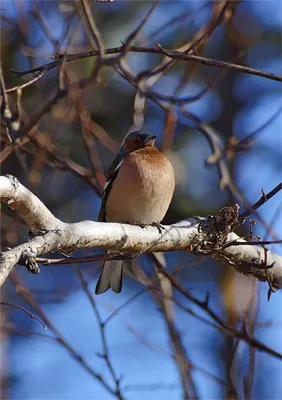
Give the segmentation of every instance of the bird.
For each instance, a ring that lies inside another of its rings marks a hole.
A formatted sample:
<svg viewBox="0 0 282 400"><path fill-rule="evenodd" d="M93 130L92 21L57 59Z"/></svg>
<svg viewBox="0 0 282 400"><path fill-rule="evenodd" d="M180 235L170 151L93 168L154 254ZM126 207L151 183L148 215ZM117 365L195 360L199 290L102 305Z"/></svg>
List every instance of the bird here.
<svg viewBox="0 0 282 400"><path fill-rule="evenodd" d="M143 226L159 224L165 216L172 199L175 187L175 176L173 168L170 162L166 156L156 148L155 144L156 136L143 131L136 131L129 134L124 140L108 172L103 192L102 201L98 219L101 222L111 222L126 223ZM102 294L111 288L116 293L120 293L122 288L123 261L106 261L104 265L96 286L95 293Z"/></svg>

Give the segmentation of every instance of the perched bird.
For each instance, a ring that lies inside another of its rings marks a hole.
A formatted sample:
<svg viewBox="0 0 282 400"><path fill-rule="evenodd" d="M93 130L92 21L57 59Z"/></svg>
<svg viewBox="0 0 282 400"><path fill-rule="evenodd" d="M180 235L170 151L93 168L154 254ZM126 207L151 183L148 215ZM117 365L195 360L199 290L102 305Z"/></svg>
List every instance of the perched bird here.
<svg viewBox="0 0 282 400"><path fill-rule="evenodd" d="M152 136L147 133L137 131L128 135L124 141L107 175L107 181L104 188L102 203L99 215L99 221L126 223L145 225L160 223L164 217L170 204L173 194L175 186L175 180L173 167L169 161L155 146L155 142L156 136ZM110 288L115 292L120 293L122 286L123 261L106 261L96 287L95 294L102 294Z"/></svg>

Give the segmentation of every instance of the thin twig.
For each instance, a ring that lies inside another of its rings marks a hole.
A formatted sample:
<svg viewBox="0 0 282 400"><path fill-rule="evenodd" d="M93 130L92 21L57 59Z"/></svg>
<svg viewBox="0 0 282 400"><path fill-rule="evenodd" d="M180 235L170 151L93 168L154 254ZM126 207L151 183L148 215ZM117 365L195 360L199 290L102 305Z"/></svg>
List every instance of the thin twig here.
<svg viewBox="0 0 282 400"><path fill-rule="evenodd" d="M266 122L264 123L257 129L248 135L243 139L240 141L235 145L234 144L235 151L238 147L240 149L242 146L247 145L252 141L252 139L260 133L273 122L278 118L281 113L282 109L282 106L280 106L274 114L269 118L268 118Z"/></svg>
<svg viewBox="0 0 282 400"><path fill-rule="evenodd" d="M78 268L74 267L76 273L78 277L83 290L87 296L90 303L95 314L99 327L101 337L102 341L103 351L102 357L105 361L116 387L116 391L115 394L119 400L123 400L124 398L121 392L120 385L120 378L118 378L114 370L112 363L110 359L108 345L106 338L105 331L105 324L103 323L95 301L90 291L87 283L84 277L82 272Z"/></svg>
<svg viewBox="0 0 282 400"><path fill-rule="evenodd" d="M144 17L133 31L129 34L127 38L123 44L123 49L122 53L124 54L127 53L131 46L131 45L142 29L155 9L159 2L159 0L154 0L153 4L152 5Z"/></svg>
<svg viewBox="0 0 282 400"><path fill-rule="evenodd" d="M245 242L241 241L240 243L240 238L238 241L234 241L226 243L223 247L224 249L231 246L248 245L262 245L260 246L267 245L280 244L282 243L282 239L280 240L259 241L253 241L253 240L248 242L244 241Z"/></svg>
<svg viewBox="0 0 282 400"><path fill-rule="evenodd" d="M192 61L210 66L230 69L272 80L282 82L282 76L266 72L256 69L231 63L221 61L217 60L190 54L186 54L185 52L175 53L178 54L174 57L172 52L167 52L158 47L135 46L131 46L128 48L128 52L143 53L164 55L169 54L167 56L175 60ZM99 52L95 50L73 54L59 55L55 56L55 61L30 69L22 71L10 70L19 76L23 76L32 73L40 72L44 71L49 72L51 69L56 68L61 65L63 57L65 57L65 62L69 62L80 59L98 56ZM113 54L122 53L124 49L124 46L105 49L105 54Z"/></svg>
<svg viewBox="0 0 282 400"><path fill-rule="evenodd" d="M47 70L43 71L42 71L37 74L36 75L34 78L20 85L15 86L8 89L6 89L6 93L10 93L14 91L17 91L18 89L22 89L27 87L33 84L39 80L43 77L44 77L47 72Z"/></svg>
<svg viewBox="0 0 282 400"><path fill-rule="evenodd" d="M13 122L12 121L12 113L10 108L6 89L4 77L2 68L2 64L0 61L0 80L1 100L0 106L1 110L1 115L3 115L3 119L5 120L7 126L6 129L6 134L8 139L11 144L13 143L12 137L15 130L15 127Z"/></svg>
<svg viewBox="0 0 282 400"><path fill-rule="evenodd" d="M80 6L79 8L81 12L83 20L84 20L87 27L88 27L89 37L91 43L93 47L98 49L98 61L100 62L103 60L105 52L104 47L102 43L101 35L98 29L94 18L93 17L90 6L89 1L90 0L78 0L77 2Z"/></svg>
<svg viewBox="0 0 282 400"><path fill-rule="evenodd" d="M75 349L67 341L47 316L38 303L37 303L32 294L22 283L19 277L14 270L10 275L11 281L15 287L18 294L23 297L26 302L38 313L46 325L52 332L57 338L62 347L66 349L69 354L81 365L83 369L87 371L95 380L99 381L106 390L113 395L116 395L115 390L113 390L99 373L95 372L92 368L81 355L77 353Z"/></svg>
<svg viewBox="0 0 282 400"><path fill-rule="evenodd" d="M194 55L190 54L186 54L180 53L176 51L168 51L164 49L158 44L157 46L162 50L165 55L173 59L191 61L195 61L208 66L214 66L220 68L226 68L242 72L249 74L254 75L273 80L280 82L282 82L282 76L277 74L262 71L249 67L234 64L227 62Z"/></svg>
<svg viewBox="0 0 282 400"><path fill-rule="evenodd" d="M282 182L281 182L272 190L268 193L266 195L263 191L261 198L256 203L252 205L250 209L240 214L238 218L239 222L242 222L247 218L255 211L270 199L279 192L282 188Z"/></svg>
<svg viewBox="0 0 282 400"><path fill-rule="evenodd" d="M220 155L222 154L222 148L219 137L213 129L209 125L204 123L200 119L190 112L182 107L181 106L180 110L183 115L195 123L197 129L203 133L207 139L209 143L213 153L206 161L209 163L211 158L215 158L218 160L216 163L220 180L219 185L220 189L226 189L230 197L234 197L233 192L230 187L230 183L232 180L228 169L225 161L221 159Z"/></svg>
<svg viewBox="0 0 282 400"><path fill-rule="evenodd" d="M191 374L191 362L188 356L187 350L185 349L181 335L177 328L174 315L172 309L174 302L173 289L170 281L157 267L157 275L159 279L158 285L158 289L161 293L161 297L159 297L155 290L150 289L152 296L159 305L162 311L170 339L174 357L180 376L183 395L183 399L198 399L196 387ZM151 258L154 264L158 265L162 265L162 269L165 269L165 263L163 255L160 257L155 254L153 254Z"/></svg>
<svg viewBox="0 0 282 400"><path fill-rule="evenodd" d="M36 315L29 311L25 308L19 305L15 304L14 304L10 302L1 301L0 304L1 305L7 306L11 306L15 308L17 308L23 311L27 314L33 319L37 320L43 327L46 331L47 330L47 326L41 321L39 317L36 316Z"/></svg>
<svg viewBox="0 0 282 400"><path fill-rule="evenodd" d="M245 341L251 345L256 347L259 350L267 353L277 358L282 360L282 354L272 349L260 342L256 339L251 337L246 330L240 331L232 328L223 321L209 306L207 297L204 301L198 299L190 293L184 288L174 279L172 277L159 263L158 267L162 272L170 281L175 289L177 289L182 295L207 312L211 318L217 322L223 328L227 330L231 333L236 337L241 339Z"/></svg>
<svg viewBox="0 0 282 400"><path fill-rule="evenodd" d="M57 264L61 265L68 264L73 264L73 263L77 264L82 263L107 261L118 260L125 260L132 259L132 255L130 254L123 254L116 252L112 252L114 253L110 253L99 255L94 255L82 257L72 257L55 259L45 258L39 258L41 257L35 258L37 262L43 265Z"/></svg>

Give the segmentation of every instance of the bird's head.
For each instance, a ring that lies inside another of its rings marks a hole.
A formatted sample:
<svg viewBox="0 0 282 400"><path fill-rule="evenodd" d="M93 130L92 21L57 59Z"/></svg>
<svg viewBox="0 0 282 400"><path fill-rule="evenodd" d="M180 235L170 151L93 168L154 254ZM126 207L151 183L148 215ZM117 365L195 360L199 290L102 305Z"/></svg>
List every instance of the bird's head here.
<svg viewBox="0 0 282 400"><path fill-rule="evenodd" d="M143 148L149 146L154 146L156 137L155 135L151 135L147 133L143 133L138 131L139 132L133 132L128 135L123 143L121 148L124 152L129 153Z"/></svg>

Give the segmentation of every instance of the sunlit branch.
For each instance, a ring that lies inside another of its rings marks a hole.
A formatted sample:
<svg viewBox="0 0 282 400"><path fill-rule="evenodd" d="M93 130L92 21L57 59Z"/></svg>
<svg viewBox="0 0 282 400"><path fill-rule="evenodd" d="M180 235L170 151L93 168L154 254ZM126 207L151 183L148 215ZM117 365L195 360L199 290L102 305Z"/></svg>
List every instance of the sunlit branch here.
<svg viewBox="0 0 282 400"><path fill-rule="evenodd" d="M244 246L245 241L232 231L238 226L238 216L239 206L227 207L222 209L217 216L197 217L192 217L169 226L163 226L161 233L155 226L142 227L123 224L86 221L75 223L65 223L56 218L38 198L11 176L2 176L0 180L1 201L13 208L18 215L22 217L33 233L31 240L14 248L2 253L0 265L0 285L2 285L13 268L18 263L26 266L30 272L38 273L39 269L36 258L51 251L57 251L67 253L78 249L95 248L103 248L127 253L138 254L146 252L154 252L184 250L196 255L209 256L222 263L231 265L239 272L251 275L260 280L271 282L272 288L282 288L282 257L268 250L266 259L264 246ZM237 244L226 248L223 246L230 241L241 241L241 246Z"/></svg>

